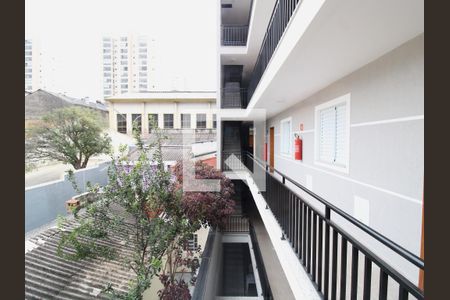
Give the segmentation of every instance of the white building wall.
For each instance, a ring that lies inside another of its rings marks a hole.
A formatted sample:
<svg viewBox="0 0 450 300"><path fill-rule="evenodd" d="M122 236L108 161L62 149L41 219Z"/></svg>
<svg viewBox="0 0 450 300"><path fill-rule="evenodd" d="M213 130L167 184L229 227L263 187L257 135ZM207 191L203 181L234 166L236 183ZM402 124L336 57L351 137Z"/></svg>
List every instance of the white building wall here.
<svg viewBox="0 0 450 300"><path fill-rule="evenodd" d="M163 129L164 125L164 114L174 114L174 129L181 129L181 114L191 114L191 128L195 130L197 121L196 114L206 113L207 121L207 128L209 129L213 127L212 121L213 116L216 112L214 102L213 104L206 102L202 103L194 102L178 103L180 102L151 102L119 103L109 102L110 114L110 128L117 130L117 114L127 114L127 128L127 129L131 135L131 128L128 124L131 124L131 114L143 114L143 120L142 125L144 134L148 132L148 114L158 114L158 126Z"/></svg>
<svg viewBox="0 0 450 300"><path fill-rule="evenodd" d="M424 167L424 38L422 34L373 62L328 86L307 99L291 107L267 121L267 130L273 126L275 130L275 168L279 170L350 214L355 216L368 214L368 225L417 255L420 253ZM341 96L350 93L350 135L349 168L348 174L317 165L314 161L315 106ZM301 134L303 141L303 161L294 161L294 147L290 157L280 155L280 120L292 117L293 131L299 133L299 125L303 122L304 130ZM399 268L412 280L417 281L417 269L413 268L385 249L381 249L376 242L366 238L368 249L379 249L386 260ZM350 232L358 237L363 235L359 232ZM361 212L368 204L368 211Z"/></svg>

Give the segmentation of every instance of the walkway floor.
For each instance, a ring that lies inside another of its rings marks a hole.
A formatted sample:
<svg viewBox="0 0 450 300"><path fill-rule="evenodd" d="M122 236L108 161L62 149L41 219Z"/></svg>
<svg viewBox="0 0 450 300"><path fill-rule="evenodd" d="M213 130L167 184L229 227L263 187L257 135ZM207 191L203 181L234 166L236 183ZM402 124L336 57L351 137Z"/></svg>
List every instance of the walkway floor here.
<svg viewBox="0 0 450 300"><path fill-rule="evenodd" d="M275 300L279 299L286 300L295 299L294 295L289 285L286 277L274 249L269 236L259 215L258 211L255 206L255 209L250 210L249 216L254 228L266 271L272 294Z"/></svg>

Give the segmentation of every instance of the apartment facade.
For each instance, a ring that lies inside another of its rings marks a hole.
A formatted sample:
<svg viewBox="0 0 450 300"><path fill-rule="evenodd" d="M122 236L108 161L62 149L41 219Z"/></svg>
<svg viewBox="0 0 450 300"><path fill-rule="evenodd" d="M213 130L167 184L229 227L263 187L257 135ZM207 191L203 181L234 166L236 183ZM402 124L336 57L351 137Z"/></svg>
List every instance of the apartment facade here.
<svg viewBox="0 0 450 300"><path fill-rule="evenodd" d="M102 41L103 55L103 93L104 97L109 97L130 92L145 92L156 88L155 73L155 56L152 52L155 47L156 42L154 38L149 38L145 36L139 36L127 35L118 37L104 37Z"/></svg>
<svg viewBox="0 0 450 300"><path fill-rule="evenodd" d="M170 130L211 130L215 129L217 125L216 116L216 93L205 91L153 91L155 92L137 93L129 93L107 98L105 99L109 108L109 122L110 128L124 134L132 135L133 129L133 123L137 122L142 134L146 135L151 133L152 126L157 124L159 128Z"/></svg>
<svg viewBox="0 0 450 300"><path fill-rule="evenodd" d="M424 138L424 48L423 1L313 1L303 0L240 1L218 0L218 62L220 91L217 96L218 118L218 146L217 167L242 185L243 218L249 222L249 230L237 233L227 229L213 233L215 237L205 256L210 265L200 270L207 273L193 299L225 299L236 296L257 299L423 299L423 226ZM255 271L251 277L256 283L256 295L247 293L249 271L225 272L231 261L226 258L231 243L241 243L247 241ZM244 281L232 284L245 287L232 291L223 288L229 277L238 277L239 272L244 273ZM222 271L217 275L209 273L212 265Z"/></svg>
<svg viewBox="0 0 450 300"><path fill-rule="evenodd" d="M41 56L39 41L30 39L25 39L25 91L30 92L36 91L37 89L41 88L42 84Z"/></svg>

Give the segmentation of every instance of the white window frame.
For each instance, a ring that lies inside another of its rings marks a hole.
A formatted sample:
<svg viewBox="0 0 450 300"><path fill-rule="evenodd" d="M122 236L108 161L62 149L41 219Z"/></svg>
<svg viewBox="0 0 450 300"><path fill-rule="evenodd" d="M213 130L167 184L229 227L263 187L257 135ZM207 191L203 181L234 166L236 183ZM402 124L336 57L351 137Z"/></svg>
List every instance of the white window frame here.
<svg viewBox="0 0 450 300"><path fill-rule="evenodd" d="M314 153L314 164L348 174L349 173L350 143L350 104L351 94L349 93L319 105L315 107L315 123L314 138L315 142ZM319 159L319 143L320 127L319 113L323 110L331 107L341 105L339 104L345 103L345 133L344 150L345 154L344 165L340 165L321 161Z"/></svg>
<svg viewBox="0 0 450 300"><path fill-rule="evenodd" d="M292 130L292 117L288 117L280 121L280 146L279 151L280 155L287 157L292 157L292 141L293 137ZM284 141L283 138L284 137L283 130L283 124L289 122L290 124L290 132L288 141L289 145L288 150L289 148L289 152L283 152L283 148L282 146Z"/></svg>

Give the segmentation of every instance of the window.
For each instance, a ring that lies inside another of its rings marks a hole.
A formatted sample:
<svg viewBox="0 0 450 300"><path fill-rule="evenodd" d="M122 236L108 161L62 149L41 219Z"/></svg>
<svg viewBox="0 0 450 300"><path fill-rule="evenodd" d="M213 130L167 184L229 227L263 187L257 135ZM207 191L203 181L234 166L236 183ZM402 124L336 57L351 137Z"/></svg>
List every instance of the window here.
<svg viewBox="0 0 450 300"><path fill-rule="evenodd" d="M291 132L292 130L292 118L288 118L283 120L280 122L280 141L281 139L280 148L280 153L283 155L287 155L287 156L291 155L292 149L292 141L293 137Z"/></svg>
<svg viewBox="0 0 450 300"><path fill-rule="evenodd" d="M316 125L315 132L316 149L315 150L315 162L318 164L348 173L349 147L349 125L350 118L349 114L350 98L350 93L336 99L320 105L316 107L315 112Z"/></svg>
<svg viewBox="0 0 450 300"><path fill-rule="evenodd" d="M126 114L117 114L117 131L120 133L125 133L126 135L127 129L127 125Z"/></svg>
<svg viewBox="0 0 450 300"><path fill-rule="evenodd" d="M191 128L191 115L189 114L181 114L181 128Z"/></svg>
<svg viewBox="0 0 450 300"><path fill-rule="evenodd" d="M174 115L172 114L164 114L164 128L169 129L173 128L174 126Z"/></svg>
<svg viewBox="0 0 450 300"><path fill-rule="evenodd" d="M132 121L133 131L136 130L139 132L142 132L142 115L140 114L132 114Z"/></svg>
<svg viewBox="0 0 450 300"><path fill-rule="evenodd" d="M128 84L121 84L121 89L128 89Z"/></svg>
<svg viewBox="0 0 450 300"><path fill-rule="evenodd" d="M217 128L217 123L216 114L213 114L213 128Z"/></svg>
<svg viewBox="0 0 450 300"><path fill-rule="evenodd" d="M141 66L140 69L140 71L147 71L147 67L145 66Z"/></svg>
<svg viewBox="0 0 450 300"><path fill-rule="evenodd" d="M139 59L146 59L147 55L145 54L139 54Z"/></svg>
<svg viewBox="0 0 450 300"><path fill-rule="evenodd" d="M188 239L187 242L187 249L185 250L196 251L198 248L198 235L196 234L191 234Z"/></svg>
<svg viewBox="0 0 450 300"><path fill-rule="evenodd" d="M158 127L158 114L148 114L148 127L150 133L154 128Z"/></svg>
<svg viewBox="0 0 450 300"><path fill-rule="evenodd" d="M200 129L206 128L206 114L197 114L197 128L202 128Z"/></svg>

